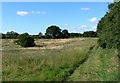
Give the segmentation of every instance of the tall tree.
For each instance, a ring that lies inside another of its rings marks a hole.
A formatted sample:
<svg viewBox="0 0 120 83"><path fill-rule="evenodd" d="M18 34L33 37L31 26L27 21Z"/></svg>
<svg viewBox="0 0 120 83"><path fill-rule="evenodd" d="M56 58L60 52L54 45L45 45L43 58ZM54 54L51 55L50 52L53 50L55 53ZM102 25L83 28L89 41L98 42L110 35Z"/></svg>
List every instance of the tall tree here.
<svg viewBox="0 0 120 83"><path fill-rule="evenodd" d="M55 38L60 38L61 34L61 29L57 26L51 26L46 29L46 34L45 32L46 37Z"/></svg>

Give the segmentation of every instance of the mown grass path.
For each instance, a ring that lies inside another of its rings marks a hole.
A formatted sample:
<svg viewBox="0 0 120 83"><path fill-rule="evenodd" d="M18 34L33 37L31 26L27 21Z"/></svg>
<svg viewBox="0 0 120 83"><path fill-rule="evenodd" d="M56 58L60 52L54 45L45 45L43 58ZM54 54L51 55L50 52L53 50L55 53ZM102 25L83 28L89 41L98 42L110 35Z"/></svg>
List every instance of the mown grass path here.
<svg viewBox="0 0 120 83"><path fill-rule="evenodd" d="M86 62L87 60L88 59L91 52L94 47L94 46L95 45L91 46L89 50L86 54L86 57L82 60L75 64L68 72L64 77L65 78L61 81L66 81L71 75L72 77L72 75L76 69L80 67L83 63L84 65L85 60Z"/></svg>
<svg viewBox="0 0 120 83"><path fill-rule="evenodd" d="M119 63L117 54L118 52L114 49L103 49L99 47L98 48L94 48L89 56L90 56L87 60L86 62L76 69L72 75L66 80L68 81L117 81L118 83L119 77Z"/></svg>

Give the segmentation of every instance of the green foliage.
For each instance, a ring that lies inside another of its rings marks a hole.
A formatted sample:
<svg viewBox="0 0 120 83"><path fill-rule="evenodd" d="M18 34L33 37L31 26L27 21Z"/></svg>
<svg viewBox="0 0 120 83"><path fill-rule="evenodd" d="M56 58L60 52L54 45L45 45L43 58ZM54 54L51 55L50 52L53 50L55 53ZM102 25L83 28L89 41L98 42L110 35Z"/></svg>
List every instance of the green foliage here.
<svg viewBox="0 0 120 83"><path fill-rule="evenodd" d="M98 43L100 47L105 48L106 48L106 42L100 39L98 39Z"/></svg>
<svg viewBox="0 0 120 83"><path fill-rule="evenodd" d="M35 46L34 39L35 38L31 37L28 33L24 33L20 35L19 36L17 42L17 44L23 47L31 47Z"/></svg>
<svg viewBox="0 0 120 83"><path fill-rule="evenodd" d="M1 33L0 34L0 39L1 39L5 38L5 34Z"/></svg>
<svg viewBox="0 0 120 83"><path fill-rule="evenodd" d="M64 38L68 38L69 36L68 30L64 29L62 32Z"/></svg>
<svg viewBox="0 0 120 83"><path fill-rule="evenodd" d="M2 35L2 38L11 39L16 39L17 38L19 34L17 32L11 31L10 32L6 32L8 33Z"/></svg>
<svg viewBox="0 0 120 83"><path fill-rule="evenodd" d="M83 37L97 37L97 33L93 31L87 31L83 33Z"/></svg>
<svg viewBox="0 0 120 83"><path fill-rule="evenodd" d="M81 37L84 35L80 33L70 33L69 36L70 38Z"/></svg>
<svg viewBox="0 0 120 83"><path fill-rule="evenodd" d="M41 38L42 38L43 35L40 31L38 35L40 39Z"/></svg>
<svg viewBox="0 0 120 83"><path fill-rule="evenodd" d="M107 48L105 47L110 48L116 48L120 47L119 42L120 44L120 2L115 2L117 3L113 3L108 6L109 10L110 11L106 13L104 17L100 20L97 27L97 31L99 38L98 42L99 46L103 47L101 48Z"/></svg>
<svg viewBox="0 0 120 83"><path fill-rule="evenodd" d="M46 29L46 33L45 34L46 38L68 38L69 37L69 33L68 30L65 29L61 31L61 29L57 26L51 26Z"/></svg>
<svg viewBox="0 0 120 83"><path fill-rule="evenodd" d="M46 29L46 34L45 32L46 37L47 37L50 38L48 37L55 38L60 38L61 33L61 29L57 26L51 26Z"/></svg>
<svg viewBox="0 0 120 83"><path fill-rule="evenodd" d="M90 57L87 60L84 64L80 65L80 67L76 69L72 75L71 75L67 81L82 81L80 80L84 81L116 81L120 80L118 78L119 73L118 75L119 70L118 68L119 64L117 55L117 51L114 49L103 49L100 47L97 48L95 45L89 54ZM103 83L105 83L103 82L101 82ZM106 83L108 82L105 82Z"/></svg>

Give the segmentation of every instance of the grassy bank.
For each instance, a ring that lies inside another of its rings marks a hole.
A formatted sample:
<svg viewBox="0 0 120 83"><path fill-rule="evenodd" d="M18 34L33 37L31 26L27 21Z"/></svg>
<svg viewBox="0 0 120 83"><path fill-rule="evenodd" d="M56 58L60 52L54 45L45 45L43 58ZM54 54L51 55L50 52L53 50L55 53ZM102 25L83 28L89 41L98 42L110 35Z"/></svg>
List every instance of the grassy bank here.
<svg viewBox="0 0 120 83"><path fill-rule="evenodd" d="M90 80L95 81L115 81L119 80L118 77L119 77L118 74L119 71L118 70L119 65L118 61L117 50L113 49L103 49L99 47L100 48L93 49L87 61L76 69L74 73L70 76L68 80L77 81L75 80L80 81L92 81Z"/></svg>

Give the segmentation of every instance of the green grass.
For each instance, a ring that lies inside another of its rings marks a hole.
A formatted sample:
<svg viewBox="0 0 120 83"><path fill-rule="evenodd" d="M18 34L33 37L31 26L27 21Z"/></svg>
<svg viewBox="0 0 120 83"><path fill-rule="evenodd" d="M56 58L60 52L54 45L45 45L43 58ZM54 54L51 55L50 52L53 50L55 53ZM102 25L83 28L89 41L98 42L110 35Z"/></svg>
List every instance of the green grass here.
<svg viewBox="0 0 120 83"><path fill-rule="evenodd" d="M118 62L117 51L114 49L103 49L99 47L98 49L96 46L96 49L94 48L89 56L88 60L77 69L75 71L73 74L73 75L70 76L68 80L73 80L73 81L77 80L82 81L80 80L85 81L87 81L85 80L90 81L116 81L120 80L118 78Z"/></svg>
<svg viewBox="0 0 120 83"><path fill-rule="evenodd" d="M45 44L45 47L50 46L63 46L63 48L59 49L31 49L23 48L14 44L13 41L14 40L3 40L3 72L2 70L3 76L3 80L29 80L33 81L37 80L46 81L50 81L59 80L59 81L63 80L66 75L69 75L69 72L74 66L75 65L81 61L86 58L86 54L89 50L89 47L95 44L96 44L96 39L87 39L87 38L83 40L79 39L72 39L71 41L63 42L53 42L55 41L53 40L36 40L38 46L39 45ZM53 41L52 43L43 43L45 42L49 42Z"/></svg>
<svg viewBox="0 0 120 83"><path fill-rule="evenodd" d="M97 43L97 38L74 38L72 39L58 39L60 40L54 39L40 39L35 41L38 47L27 48L23 48L19 46L14 44L14 40L3 40L3 47L2 54L3 52L2 61L2 67L3 81L50 81L54 81L71 80L75 81L78 80L82 81L83 80L117 80L117 75L118 71L117 69L118 65L117 58L116 53L117 55L117 51L113 49L105 49L105 50L96 47ZM61 46L63 47L58 49L57 48ZM55 47L54 49L50 49L53 47ZM41 49L41 48L45 48L46 49Z"/></svg>

